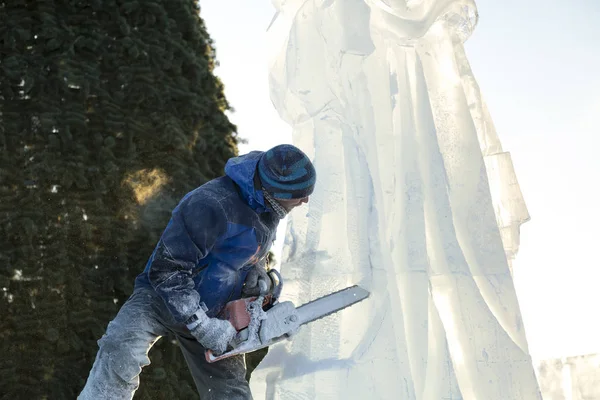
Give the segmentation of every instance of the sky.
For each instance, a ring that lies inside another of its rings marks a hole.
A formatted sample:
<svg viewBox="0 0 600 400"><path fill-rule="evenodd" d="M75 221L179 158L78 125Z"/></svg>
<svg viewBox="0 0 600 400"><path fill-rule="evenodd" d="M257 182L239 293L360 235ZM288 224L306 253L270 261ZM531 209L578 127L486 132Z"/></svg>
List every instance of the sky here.
<svg viewBox="0 0 600 400"><path fill-rule="evenodd" d="M600 160L599 151L600 85L600 2L593 0L558 1L554 0L478 0L479 24L465 46L470 63L492 117L504 149L511 153L517 176L532 219L521 228L521 248L514 265L516 287L532 356L535 360L600 352L600 321L597 308L600 304L600 261L596 253L600 246ZM215 72L225 84L225 94L233 109L230 118L237 125L240 136L249 142L240 146L240 154L252 150L264 150L281 143L291 143L291 128L280 119L269 98L266 29L275 12L269 0L200 0L201 15L214 42L219 66ZM285 226L281 224L274 250L279 255Z"/></svg>

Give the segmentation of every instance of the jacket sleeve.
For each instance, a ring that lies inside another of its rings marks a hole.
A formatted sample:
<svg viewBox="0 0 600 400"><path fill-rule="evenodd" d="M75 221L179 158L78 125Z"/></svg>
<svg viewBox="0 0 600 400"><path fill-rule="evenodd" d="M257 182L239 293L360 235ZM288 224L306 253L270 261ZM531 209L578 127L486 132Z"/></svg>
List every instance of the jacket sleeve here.
<svg viewBox="0 0 600 400"><path fill-rule="evenodd" d="M200 295L195 289L192 273L198 262L210 252L221 236L225 234L227 227L227 221L225 213L218 201L205 196L200 196L198 192L192 192L182 200L174 210L170 221L160 239L148 270L148 277L151 284L164 301L171 313L178 322L184 323L200 309Z"/></svg>

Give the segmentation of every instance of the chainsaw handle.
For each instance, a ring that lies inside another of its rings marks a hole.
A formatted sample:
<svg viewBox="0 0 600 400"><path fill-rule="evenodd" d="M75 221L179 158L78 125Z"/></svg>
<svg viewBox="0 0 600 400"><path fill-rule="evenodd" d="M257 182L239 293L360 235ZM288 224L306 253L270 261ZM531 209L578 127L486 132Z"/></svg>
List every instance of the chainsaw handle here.
<svg viewBox="0 0 600 400"><path fill-rule="evenodd" d="M278 300L282 292L283 280L279 271L274 269L270 269L267 273L272 282L273 285L272 296L275 302Z"/></svg>

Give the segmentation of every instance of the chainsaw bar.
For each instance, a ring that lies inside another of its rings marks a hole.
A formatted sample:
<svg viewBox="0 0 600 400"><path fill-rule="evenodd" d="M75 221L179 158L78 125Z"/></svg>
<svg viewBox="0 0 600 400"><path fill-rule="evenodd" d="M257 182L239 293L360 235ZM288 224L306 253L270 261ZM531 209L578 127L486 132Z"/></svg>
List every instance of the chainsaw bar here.
<svg viewBox="0 0 600 400"><path fill-rule="evenodd" d="M359 302L369 297L371 293L357 285L354 285L311 301L300 306L296 309L300 320L300 326L323 318L333 314L343 309Z"/></svg>
<svg viewBox="0 0 600 400"><path fill-rule="evenodd" d="M370 293L366 290L356 285L354 285L311 301L296 308L294 316L298 318L296 326L301 326L323 318L333 314L345 308L353 305L369 297ZM287 339L287 335L280 336L271 338L263 342L259 340L256 342L248 341L249 335L248 327L238 333L242 341L236 348L219 356L215 356L210 350L206 350L205 355L207 362L211 363L236 355L255 351L272 345Z"/></svg>

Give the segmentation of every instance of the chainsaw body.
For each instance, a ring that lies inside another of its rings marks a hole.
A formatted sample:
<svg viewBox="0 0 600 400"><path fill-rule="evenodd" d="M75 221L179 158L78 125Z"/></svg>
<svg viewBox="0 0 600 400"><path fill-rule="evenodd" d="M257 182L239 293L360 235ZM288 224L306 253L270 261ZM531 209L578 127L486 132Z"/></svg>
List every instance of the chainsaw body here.
<svg viewBox="0 0 600 400"><path fill-rule="evenodd" d="M260 296L240 299L228 303L218 317L229 321L238 333L231 344L232 349L218 356L214 355L210 349L205 352L206 360L210 363L239 354L255 351L272 345L288 338L299 330L300 326L330 315L359 302L369 297L370 293L364 289L355 285L327 295L296 308L291 301L281 302L272 302L272 297Z"/></svg>
<svg viewBox="0 0 600 400"><path fill-rule="evenodd" d="M271 345L287 338L288 334L299 329L300 321L295 307L290 301L273 304L269 300L260 296L236 300L228 303L217 318L229 320L238 333L231 345L233 349L216 357L211 350L207 350L205 355L208 362L214 362L238 354L254 351Z"/></svg>

